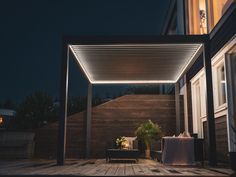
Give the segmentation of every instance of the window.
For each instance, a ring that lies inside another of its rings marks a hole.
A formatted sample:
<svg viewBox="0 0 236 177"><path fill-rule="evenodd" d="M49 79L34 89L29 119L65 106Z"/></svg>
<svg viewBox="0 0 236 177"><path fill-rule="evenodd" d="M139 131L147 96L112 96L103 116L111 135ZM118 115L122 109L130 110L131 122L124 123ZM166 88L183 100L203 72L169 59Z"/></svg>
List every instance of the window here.
<svg viewBox="0 0 236 177"><path fill-rule="evenodd" d="M222 62L217 68L217 84L218 90L217 88L218 92L218 106L220 106L224 104L225 102L226 104L226 97L225 82L226 84L225 80L224 63Z"/></svg>
<svg viewBox="0 0 236 177"><path fill-rule="evenodd" d="M234 0L188 0L187 2L186 0L187 14L186 18L187 20L187 28L188 34L205 34L210 32L218 22L223 15L227 10L233 1Z"/></svg>
<svg viewBox="0 0 236 177"><path fill-rule="evenodd" d="M207 32L207 18L206 5L206 1L204 0L189 0L188 3L188 30L189 34L206 34Z"/></svg>
<svg viewBox="0 0 236 177"><path fill-rule="evenodd" d="M220 57L216 63L214 63L213 68L213 78L214 96L215 100L214 101L215 105L215 109L217 110L225 106L226 102L226 87L225 74L224 57Z"/></svg>
<svg viewBox="0 0 236 177"><path fill-rule="evenodd" d="M203 121L205 120L206 114L206 96L205 79L205 75L204 70L201 70L191 81L192 99L192 104L193 122L193 133L199 134L198 135L199 138L203 138Z"/></svg>
<svg viewBox="0 0 236 177"><path fill-rule="evenodd" d="M218 22L228 8L232 2L232 0L207 0L208 8L209 25L210 30L212 30L214 27Z"/></svg>

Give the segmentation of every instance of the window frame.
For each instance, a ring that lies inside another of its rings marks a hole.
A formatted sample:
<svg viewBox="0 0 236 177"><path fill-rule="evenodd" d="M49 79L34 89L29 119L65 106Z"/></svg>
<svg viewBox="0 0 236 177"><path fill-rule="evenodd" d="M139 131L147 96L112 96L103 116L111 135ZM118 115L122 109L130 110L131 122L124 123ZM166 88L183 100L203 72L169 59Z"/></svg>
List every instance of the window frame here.
<svg viewBox="0 0 236 177"><path fill-rule="evenodd" d="M199 138L203 138L203 123L206 119L206 89L205 75L204 68L203 68L190 80L191 86L191 90L192 90L191 94L192 100L192 106L193 128L193 132L198 134L198 135ZM200 90L200 97L205 99L200 99L200 111L200 117L197 112L199 108L196 107L199 105L199 102L197 103L199 100L198 98L197 100L198 95L197 94L197 85L199 86Z"/></svg>
<svg viewBox="0 0 236 177"><path fill-rule="evenodd" d="M214 102L214 106L215 112L218 112L223 110L227 108L227 98L225 98L225 103L220 104L220 92L221 94L223 93L219 91L220 89L219 82L220 84L219 79L218 68L221 68L219 67L224 66L224 77L226 82L225 62L225 58L224 53L223 55L219 55L212 63L212 68L213 84L213 88ZM226 95L227 93L226 88L226 84L224 84L225 89L225 97L227 97Z"/></svg>

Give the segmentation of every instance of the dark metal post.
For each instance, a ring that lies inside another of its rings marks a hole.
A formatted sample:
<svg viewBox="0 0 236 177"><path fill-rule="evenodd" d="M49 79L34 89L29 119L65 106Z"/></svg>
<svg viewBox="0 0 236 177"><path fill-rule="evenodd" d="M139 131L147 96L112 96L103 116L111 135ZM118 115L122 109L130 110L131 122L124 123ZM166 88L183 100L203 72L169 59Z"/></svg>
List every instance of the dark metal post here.
<svg viewBox="0 0 236 177"><path fill-rule="evenodd" d="M177 34L179 34L184 35L185 33L185 11L184 2L185 4L184 0L178 0L177 2L176 0L177 8Z"/></svg>
<svg viewBox="0 0 236 177"><path fill-rule="evenodd" d="M207 118L208 138L208 148L209 164L210 166L214 166L217 164L216 151L216 146L215 127L214 107L213 96L212 76L212 69L210 53L210 43L209 38L204 42L203 56L206 79L206 84L207 108Z"/></svg>
<svg viewBox="0 0 236 177"><path fill-rule="evenodd" d="M86 127L86 158L89 158L90 156L90 151L91 135L91 123L92 107L92 85L90 82L88 85L87 101L87 112Z"/></svg>
<svg viewBox="0 0 236 177"><path fill-rule="evenodd" d="M65 158L66 140L66 132L67 114L67 110L68 90L68 84L69 64L69 48L67 44L63 42L62 54L61 69L61 76L60 95L60 110L59 121L58 138L57 157L57 165L64 165Z"/></svg>
<svg viewBox="0 0 236 177"><path fill-rule="evenodd" d="M175 87L175 102L176 118L176 135L180 134L180 98L179 100L180 89L179 82L176 82Z"/></svg>

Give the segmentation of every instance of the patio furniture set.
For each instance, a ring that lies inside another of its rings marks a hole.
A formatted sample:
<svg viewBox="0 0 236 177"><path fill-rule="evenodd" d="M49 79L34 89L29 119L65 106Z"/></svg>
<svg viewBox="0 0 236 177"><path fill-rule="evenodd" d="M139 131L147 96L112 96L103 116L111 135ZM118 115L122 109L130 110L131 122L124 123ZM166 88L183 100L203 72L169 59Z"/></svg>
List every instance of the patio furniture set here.
<svg viewBox="0 0 236 177"><path fill-rule="evenodd" d="M166 165L193 165L197 163L195 162L201 162L202 166L204 165L204 158L203 139L196 138L192 137L162 137L161 141L156 141L152 143L150 156L151 155L152 160L156 160ZM138 140L136 139L132 142L133 146L124 149L120 148L114 148L116 147L106 149L106 161L109 162L119 160L132 160L136 162L137 162L140 157L142 152L141 151L139 147L138 149Z"/></svg>

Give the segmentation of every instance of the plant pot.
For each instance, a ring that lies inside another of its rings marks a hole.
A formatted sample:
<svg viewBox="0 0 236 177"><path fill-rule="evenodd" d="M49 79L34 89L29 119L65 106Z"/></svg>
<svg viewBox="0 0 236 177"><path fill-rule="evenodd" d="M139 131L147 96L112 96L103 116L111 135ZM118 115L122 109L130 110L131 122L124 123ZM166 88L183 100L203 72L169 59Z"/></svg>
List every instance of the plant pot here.
<svg viewBox="0 0 236 177"><path fill-rule="evenodd" d="M145 152L145 158L150 159L150 149L146 149Z"/></svg>

